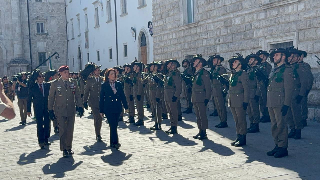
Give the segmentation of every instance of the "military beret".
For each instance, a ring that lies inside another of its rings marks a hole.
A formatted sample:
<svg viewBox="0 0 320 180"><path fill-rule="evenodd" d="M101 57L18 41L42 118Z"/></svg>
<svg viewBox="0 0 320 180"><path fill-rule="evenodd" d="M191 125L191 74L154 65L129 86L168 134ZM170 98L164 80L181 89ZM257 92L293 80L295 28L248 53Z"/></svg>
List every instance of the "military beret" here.
<svg viewBox="0 0 320 180"><path fill-rule="evenodd" d="M58 71L58 72L62 72L66 70L69 70L69 68L66 64L65 66L60 66L59 70Z"/></svg>

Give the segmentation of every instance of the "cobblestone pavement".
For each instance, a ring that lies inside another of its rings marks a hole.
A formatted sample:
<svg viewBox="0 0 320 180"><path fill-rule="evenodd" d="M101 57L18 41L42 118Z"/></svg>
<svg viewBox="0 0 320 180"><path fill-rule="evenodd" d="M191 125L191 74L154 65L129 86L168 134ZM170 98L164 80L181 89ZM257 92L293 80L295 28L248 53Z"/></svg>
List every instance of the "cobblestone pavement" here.
<svg viewBox="0 0 320 180"><path fill-rule="evenodd" d="M162 131L153 132L148 129L155 123L146 117L145 126L138 127L120 122L118 134L122 145L119 151L109 148L109 128L107 123L103 122L102 133L104 142L96 143L92 118L86 110L85 118L76 117L73 146L74 154L73 158L62 158L62 153L59 149L59 137L53 134L49 139L52 144L49 150L40 150L37 143L36 130L36 123L31 118L27 119L27 126L19 126L19 115L13 120L0 120L0 135L1 139L0 156L0 179L53 179L57 178L74 179L182 179L292 179L319 179L320 175L319 167L320 163L320 139L319 135L320 123L308 121L309 125L302 132L303 139L299 140L289 139L289 156L281 159L266 156L266 152L274 147L270 130L270 123L261 124L260 133L247 135L247 146L240 148L230 146L230 142L235 138L235 127L231 114L228 114L229 129L218 129L214 127L219 121L217 117L209 117L208 140L201 141L191 138L198 132L194 114L184 115L183 122L179 122L178 135L168 135ZM164 120L162 127L166 131L169 127L169 120ZM146 110L146 116L151 114Z"/></svg>

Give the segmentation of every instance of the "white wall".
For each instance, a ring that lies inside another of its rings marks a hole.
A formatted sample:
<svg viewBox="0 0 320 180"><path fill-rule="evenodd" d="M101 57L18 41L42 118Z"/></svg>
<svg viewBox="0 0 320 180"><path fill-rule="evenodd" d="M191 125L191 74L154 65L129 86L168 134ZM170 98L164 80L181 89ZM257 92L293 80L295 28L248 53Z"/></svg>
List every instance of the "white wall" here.
<svg viewBox="0 0 320 180"><path fill-rule="evenodd" d="M82 64L82 70L87 62L87 52L90 56L89 61L102 65L102 69L115 66L117 65L116 46L115 10L114 0L111 0L111 7L112 21L107 23L107 0L70 0L66 0L68 28L68 54L69 64L71 71L79 71L80 67L80 63L78 59L78 47L80 46L81 50ZM146 7L138 8L139 5L138 0L127 0L127 15L121 15L121 0L116 0L117 10L118 36L118 65L122 65L126 63L131 63L136 56L139 61L139 35L140 31L144 31L147 38L148 62L153 61L153 40L149 33L148 26L148 21L152 21L152 0L146 0ZM87 7L89 36L89 48L85 48L85 16L84 9ZM99 11L99 27L95 29L95 7L98 7ZM127 44L128 48L128 57L124 58L123 44ZM131 32L131 27L136 28L136 35L137 39L135 40ZM71 34L72 30L71 25L71 19L73 19L74 39L71 38ZM77 14L79 14L80 20L80 32L79 34L78 25ZM109 59L109 48L112 48L112 60ZM97 51L100 51L100 62L97 61ZM74 65L73 62L73 57L74 59Z"/></svg>

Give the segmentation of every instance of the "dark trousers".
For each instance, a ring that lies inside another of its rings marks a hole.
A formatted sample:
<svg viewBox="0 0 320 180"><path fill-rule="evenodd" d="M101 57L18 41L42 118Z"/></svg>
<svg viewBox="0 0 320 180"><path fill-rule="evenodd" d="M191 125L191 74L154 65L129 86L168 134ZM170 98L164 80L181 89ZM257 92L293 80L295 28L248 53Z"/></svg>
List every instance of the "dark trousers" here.
<svg viewBox="0 0 320 180"><path fill-rule="evenodd" d="M59 125L59 129L60 145L60 149L61 151L66 150L71 150L72 148L73 135L75 119L75 116L66 117L62 116L57 116L57 120Z"/></svg>
<svg viewBox="0 0 320 180"><path fill-rule="evenodd" d="M21 121L26 121L27 117L27 98L23 99L19 99L18 97L18 104L20 112Z"/></svg>
<svg viewBox="0 0 320 180"><path fill-rule="evenodd" d="M105 114L107 118L109 124L110 130L110 144L118 144L118 132L117 134L118 121L120 114L121 113L109 113Z"/></svg>
<svg viewBox="0 0 320 180"><path fill-rule="evenodd" d="M50 122L48 110L43 110L43 112L36 112L40 110L34 110L36 111L35 118L36 116L37 128L37 132L38 142L39 144L42 143L48 142L48 138L50 137L51 122Z"/></svg>

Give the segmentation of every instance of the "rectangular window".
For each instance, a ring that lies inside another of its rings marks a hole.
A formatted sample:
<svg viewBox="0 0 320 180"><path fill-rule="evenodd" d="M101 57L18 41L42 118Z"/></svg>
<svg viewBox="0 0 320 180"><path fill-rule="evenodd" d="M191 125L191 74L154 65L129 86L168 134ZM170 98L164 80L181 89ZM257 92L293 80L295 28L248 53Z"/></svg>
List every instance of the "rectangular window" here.
<svg viewBox="0 0 320 180"><path fill-rule="evenodd" d="M109 0L107 2L107 6L106 4L107 8L107 22L110 22L112 19L111 6L111 1Z"/></svg>
<svg viewBox="0 0 320 180"><path fill-rule="evenodd" d="M95 27L99 27L99 16L98 7L96 7L95 10Z"/></svg>
<svg viewBox="0 0 320 180"><path fill-rule="evenodd" d="M270 49L285 48L293 47L293 41L288 41L290 42L284 42L280 43L270 44Z"/></svg>
<svg viewBox="0 0 320 180"><path fill-rule="evenodd" d="M97 53L97 61L100 61L100 54L98 50Z"/></svg>
<svg viewBox="0 0 320 180"><path fill-rule="evenodd" d="M85 28L86 33L89 29L88 28L88 16L89 15L85 14L85 24L86 22L85 27Z"/></svg>
<svg viewBox="0 0 320 180"><path fill-rule="evenodd" d="M125 43L124 48L124 57L127 57L127 45Z"/></svg>
<svg viewBox="0 0 320 180"><path fill-rule="evenodd" d="M147 6L146 5L146 1L144 0L139 0L139 7Z"/></svg>
<svg viewBox="0 0 320 180"><path fill-rule="evenodd" d="M42 2L42 0L35 0L35 2Z"/></svg>
<svg viewBox="0 0 320 180"><path fill-rule="evenodd" d="M74 57L73 59L73 68L75 63L74 61Z"/></svg>
<svg viewBox="0 0 320 180"><path fill-rule="evenodd" d="M112 48L110 48L109 51L109 59L112 60Z"/></svg>
<svg viewBox="0 0 320 180"><path fill-rule="evenodd" d="M89 53L87 53L87 60L89 63L90 58L89 60Z"/></svg>
<svg viewBox="0 0 320 180"><path fill-rule="evenodd" d="M88 31L86 31L85 34L85 48L89 48L89 42Z"/></svg>
<svg viewBox="0 0 320 180"><path fill-rule="evenodd" d="M127 14L127 0L122 0L122 7L121 5L122 9L122 14Z"/></svg>
<svg viewBox="0 0 320 180"><path fill-rule="evenodd" d="M187 0L187 21L188 19L187 23L193 23L194 21L194 1L192 0Z"/></svg>
<svg viewBox="0 0 320 180"><path fill-rule="evenodd" d="M44 23L42 22L38 22L37 25L37 32L38 34L42 34L45 33L44 28Z"/></svg>
<svg viewBox="0 0 320 180"><path fill-rule="evenodd" d="M71 38L74 39L74 28L73 19L71 19Z"/></svg>
<svg viewBox="0 0 320 180"><path fill-rule="evenodd" d="M77 23L78 27L78 36L82 35L81 34L80 27L80 15L78 13L77 17L77 21L78 25Z"/></svg>
<svg viewBox="0 0 320 180"><path fill-rule="evenodd" d="M42 64L41 66L46 66L46 63L42 64L43 62L45 62L46 59L46 52L38 52L39 65Z"/></svg>

